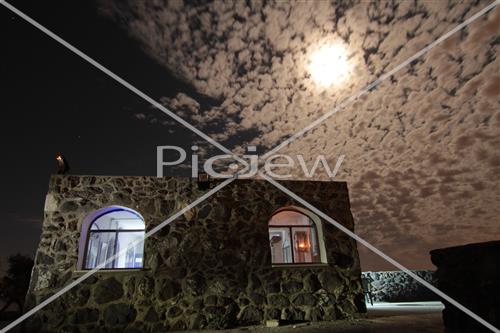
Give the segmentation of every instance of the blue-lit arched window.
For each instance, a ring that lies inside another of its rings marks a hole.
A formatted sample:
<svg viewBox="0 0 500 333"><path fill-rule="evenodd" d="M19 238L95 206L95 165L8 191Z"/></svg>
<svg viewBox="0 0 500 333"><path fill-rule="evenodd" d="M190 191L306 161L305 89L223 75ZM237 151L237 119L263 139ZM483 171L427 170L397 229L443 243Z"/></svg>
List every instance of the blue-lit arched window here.
<svg viewBox="0 0 500 333"><path fill-rule="evenodd" d="M81 265L82 269L92 269L105 262L110 258L116 256L113 260L109 260L103 268L108 269L120 269L143 268L145 224L141 215L134 211L123 207L114 206L100 210L92 215L92 219L89 224L86 236L83 232L81 237L85 236L86 243Z"/></svg>

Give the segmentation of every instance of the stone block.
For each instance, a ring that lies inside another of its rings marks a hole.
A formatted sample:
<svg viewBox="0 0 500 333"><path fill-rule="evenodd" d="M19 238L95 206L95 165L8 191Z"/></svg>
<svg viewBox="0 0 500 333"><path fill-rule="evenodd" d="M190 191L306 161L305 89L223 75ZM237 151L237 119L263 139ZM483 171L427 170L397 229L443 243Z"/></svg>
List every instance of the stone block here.
<svg viewBox="0 0 500 333"><path fill-rule="evenodd" d="M266 327L271 328L278 327L280 324L279 320L266 320Z"/></svg>
<svg viewBox="0 0 500 333"><path fill-rule="evenodd" d="M111 326L116 325L125 325L129 323L134 321L136 316L136 310L131 305L123 303L118 303L116 304L112 304L107 307L104 311L103 319L106 324Z"/></svg>
<svg viewBox="0 0 500 333"><path fill-rule="evenodd" d="M94 299L97 304L101 304L108 303L120 299L124 293L122 283L118 281L114 278L106 278L106 279L99 281L96 285L93 290L93 295Z"/></svg>

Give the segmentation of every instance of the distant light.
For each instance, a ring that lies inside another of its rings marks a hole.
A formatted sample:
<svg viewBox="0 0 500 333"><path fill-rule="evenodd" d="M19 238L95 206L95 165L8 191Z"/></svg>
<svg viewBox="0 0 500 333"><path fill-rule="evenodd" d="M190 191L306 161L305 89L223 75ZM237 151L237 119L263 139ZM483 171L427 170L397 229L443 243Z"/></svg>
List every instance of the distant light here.
<svg viewBox="0 0 500 333"><path fill-rule="evenodd" d="M347 51L343 44L339 43L329 44L322 47L312 54L309 69L312 77L320 86L328 87L342 83L348 78L350 67L347 57Z"/></svg>
<svg viewBox="0 0 500 333"><path fill-rule="evenodd" d="M56 155L57 169L57 174L67 174L69 171L69 165L67 161L62 154L58 154Z"/></svg>

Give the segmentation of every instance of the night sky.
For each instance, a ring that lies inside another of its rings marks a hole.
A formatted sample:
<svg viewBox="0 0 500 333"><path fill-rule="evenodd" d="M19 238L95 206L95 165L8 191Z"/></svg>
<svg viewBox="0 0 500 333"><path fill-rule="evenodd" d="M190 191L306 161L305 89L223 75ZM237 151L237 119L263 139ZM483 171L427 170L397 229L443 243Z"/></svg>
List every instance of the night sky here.
<svg viewBox="0 0 500 333"><path fill-rule="evenodd" d="M450 4L444 1L391 3L343 2L335 6L325 1L297 3L220 2L184 4L173 0L164 5L147 2L102 0L97 3L53 1L36 2L11 1L18 8L202 130L231 149L242 152L248 142L259 147L263 153L308 124L491 2L485 1ZM429 249L500 238L500 181L500 111L499 43L500 10L496 8L439 46L283 151L292 154L303 153L308 160L324 153L333 162L341 153L347 156L337 178L348 182L357 233L410 268L430 268ZM156 145L179 145L187 148L201 140L69 51L7 10L0 6L2 46L1 71L2 83L2 192L3 232L0 250L3 256L17 252L33 254L37 245L49 175L55 171L54 155L60 151L68 158L73 174L155 175ZM337 40L345 45L352 68L345 83L326 88L316 85L308 71L307 60L318 46ZM364 270L393 269L360 247Z"/></svg>
<svg viewBox="0 0 500 333"><path fill-rule="evenodd" d="M156 171L156 146L169 144L190 147L194 137L181 126L164 126L137 119L136 113L148 114L154 112L159 121L163 119L160 112L151 108L147 103L0 5L0 18L2 42L1 68L2 92L1 150L4 157L2 161L0 209L3 213L0 249L3 261L6 256L18 252L33 256L39 239L43 214L43 206L50 174L56 172L55 156L59 151L67 157L73 174L120 175L154 175ZM127 33L108 20L99 17L95 8L88 0L80 2L77 9L66 1L33 2L13 1L12 4L74 45L154 98L186 91L196 95L190 86L173 77L164 69L143 53L134 41L127 37Z"/></svg>

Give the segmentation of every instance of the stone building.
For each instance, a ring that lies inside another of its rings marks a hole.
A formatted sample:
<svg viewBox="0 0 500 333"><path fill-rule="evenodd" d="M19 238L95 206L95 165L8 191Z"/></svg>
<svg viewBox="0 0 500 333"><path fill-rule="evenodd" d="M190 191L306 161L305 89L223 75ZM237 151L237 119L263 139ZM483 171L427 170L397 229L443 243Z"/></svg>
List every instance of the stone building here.
<svg viewBox="0 0 500 333"><path fill-rule="evenodd" d="M356 242L297 203L267 182L260 180L237 180L222 189L159 231L145 238L145 234L173 214L202 195L207 190L201 190L196 179L171 177L125 177L57 175L51 178L45 205L43 228L26 304L29 309L115 254L120 254L103 269L84 281L32 316L25 329L59 332L161 332L168 330L199 328L219 328L262 323L267 319L296 320L332 320L356 317L365 312L360 266ZM283 181L284 185L353 231L354 224L350 209L346 182Z"/></svg>

